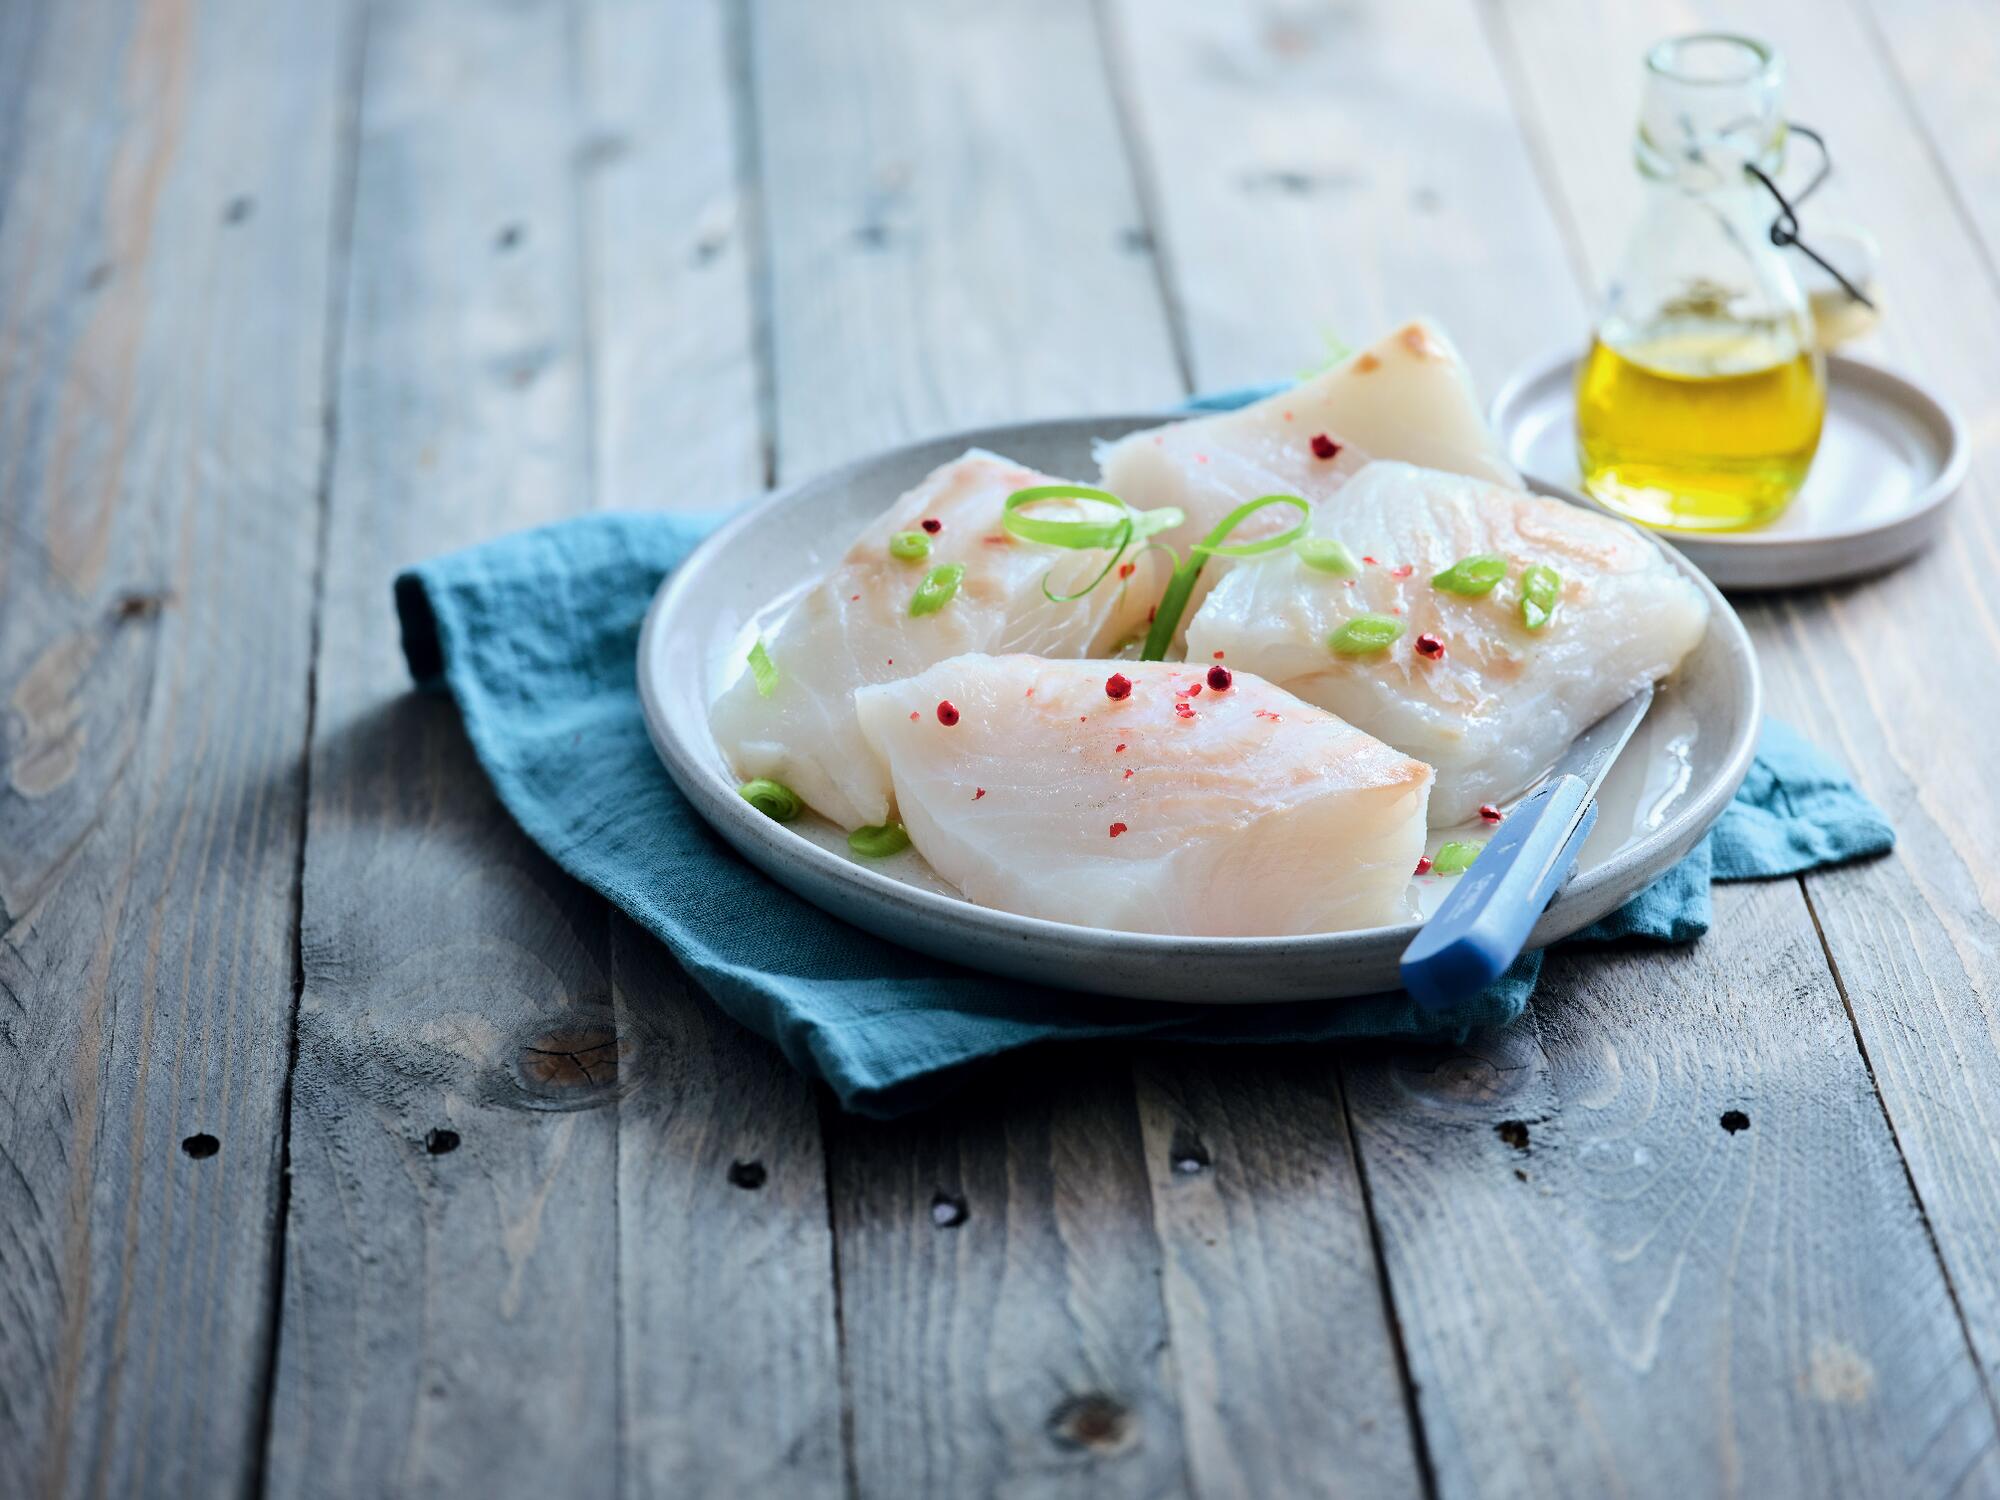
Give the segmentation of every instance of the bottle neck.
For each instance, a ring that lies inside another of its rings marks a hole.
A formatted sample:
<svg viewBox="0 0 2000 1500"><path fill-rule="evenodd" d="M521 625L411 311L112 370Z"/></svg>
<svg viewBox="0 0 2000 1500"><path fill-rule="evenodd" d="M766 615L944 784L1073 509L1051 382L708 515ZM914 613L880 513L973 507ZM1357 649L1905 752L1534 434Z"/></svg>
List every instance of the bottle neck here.
<svg viewBox="0 0 2000 1500"><path fill-rule="evenodd" d="M1785 144L1782 61L1770 47L1745 37L1711 33L1672 39L1659 44L1647 55L1645 84L1637 126L1636 159L1642 175L1699 193L1730 188L1746 180L1749 164L1775 175L1782 162Z"/></svg>
<svg viewBox="0 0 2000 1500"><path fill-rule="evenodd" d="M1649 137L1642 126L1635 143L1635 164L1647 183L1690 196L1739 196L1753 200L1763 191L1748 169L1753 165L1768 176L1777 177L1784 160L1784 134L1782 128L1770 139L1752 142L1737 138L1684 139L1668 149Z"/></svg>

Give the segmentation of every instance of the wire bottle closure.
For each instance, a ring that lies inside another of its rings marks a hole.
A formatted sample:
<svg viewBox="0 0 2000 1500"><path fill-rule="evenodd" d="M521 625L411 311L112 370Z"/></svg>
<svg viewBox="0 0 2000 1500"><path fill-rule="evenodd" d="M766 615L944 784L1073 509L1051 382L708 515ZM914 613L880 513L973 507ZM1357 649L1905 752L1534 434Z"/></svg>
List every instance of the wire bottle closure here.
<svg viewBox="0 0 2000 1500"><path fill-rule="evenodd" d="M1872 310L1875 305L1852 281L1828 260L1805 243L1799 236L1798 208L1828 179L1832 171L1830 152L1823 137L1818 131L1795 122L1787 122L1788 131L1810 140L1819 150L1819 165L1804 187L1789 199L1769 174L1752 162L1744 163L1744 171L1767 190L1778 205L1779 213L1769 229L1769 239L1776 247L1797 249L1834 280L1849 297Z"/></svg>

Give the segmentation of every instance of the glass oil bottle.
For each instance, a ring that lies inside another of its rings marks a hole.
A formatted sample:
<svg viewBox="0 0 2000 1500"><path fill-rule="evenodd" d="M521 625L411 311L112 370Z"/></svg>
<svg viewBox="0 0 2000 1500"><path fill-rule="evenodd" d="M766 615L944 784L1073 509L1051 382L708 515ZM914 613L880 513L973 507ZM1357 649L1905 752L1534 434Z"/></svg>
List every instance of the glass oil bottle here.
<svg viewBox="0 0 2000 1500"><path fill-rule="evenodd" d="M1806 297L1770 233L1771 199L1750 166L1775 177L1784 155L1783 67L1774 50L1748 38L1707 33L1663 42L1649 51L1636 155L1647 189L1647 205L1607 292L1577 384L1579 458L1586 487L1599 502L1639 522L1666 528L1717 532L1755 527L1777 517L1802 486L1818 445L1826 404L1826 378Z"/></svg>

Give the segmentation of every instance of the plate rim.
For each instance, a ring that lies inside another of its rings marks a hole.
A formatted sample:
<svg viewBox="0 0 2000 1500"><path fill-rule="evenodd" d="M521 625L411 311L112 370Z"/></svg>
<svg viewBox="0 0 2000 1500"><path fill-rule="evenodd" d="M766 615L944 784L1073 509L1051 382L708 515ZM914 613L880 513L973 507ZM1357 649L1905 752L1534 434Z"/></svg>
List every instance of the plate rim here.
<svg viewBox="0 0 2000 1500"><path fill-rule="evenodd" d="M1730 532L1678 531L1639 526L1644 533L1692 553L1710 548L1748 558L1785 549L1800 556L1874 537L1916 533L1911 550L1883 558L1882 567L1903 560L1926 540L1940 510L1960 492L1970 464L1965 424L1955 404L1893 364L1837 351L1825 353L1830 383L1838 377L1855 388L1892 389L1896 400L1915 410L1945 438L1944 460L1912 509L1888 520L1802 535L1785 535L1757 530ZM1503 382L1487 406L1488 424L1514 462L1512 409L1523 406L1528 392L1576 367L1581 357L1571 344L1524 363ZM1527 476L1548 492L1620 520L1631 520L1592 499L1584 489L1541 476ZM1769 586L1817 583L1855 576L1855 567L1830 562L1830 571L1809 577L1797 572L1770 581Z"/></svg>
<svg viewBox="0 0 2000 1500"><path fill-rule="evenodd" d="M649 669L659 637L685 596L698 588L705 563L804 491L846 483L869 468L924 449L1003 448L1009 434L1055 426L1134 430L1187 416L1186 412L1151 410L1034 418L959 429L891 445L785 485L746 505L703 541L664 579L649 606L640 630L635 666L647 734L671 778L698 815L765 874L851 926L867 926L817 900L778 871L798 862L819 882L853 886L913 919L1029 945L1091 943L1109 960L1128 959L1137 967L1168 959L1268 961L1303 953L1330 964L1379 944L1408 942L1422 923L1413 921L1327 933L1225 937L1188 937L1058 922L979 905L960 895L933 892L842 858L752 809L720 769L725 762L709 733L706 749L719 765L705 765L701 747L676 732ZM1647 839L1624 846L1595 869L1564 886L1542 916L1527 946L1536 949L1579 930L1610 911L1690 851L1726 808L1750 769L1762 721L1763 685L1755 648L1740 618L1715 584L1676 548L1653 533L1634 527L1700 589L1711 607L1711 628L1724 630L1745 668L1742 726L1726 750L1720 773ZM937 945L880 932L886 941L949 958ZM1090 992L1200 1001L1146 990L1092 987ZM1633 882L1634 872L1652 864L1651 850L1668 855L1647 877ZM1540 491L1571 504L1579 502L1552 485ZM1003 973L960 953L958 962ZM1085 988L1042 977L1053 988ZM1619 894L1600 905L1605 891Z"/></svg>

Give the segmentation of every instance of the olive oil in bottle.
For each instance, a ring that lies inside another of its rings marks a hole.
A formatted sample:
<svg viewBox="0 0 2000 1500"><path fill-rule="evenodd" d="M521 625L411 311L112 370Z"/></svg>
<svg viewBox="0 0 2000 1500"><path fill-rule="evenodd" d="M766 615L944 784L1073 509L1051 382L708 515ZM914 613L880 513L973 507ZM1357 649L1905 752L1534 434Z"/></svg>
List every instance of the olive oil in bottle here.
<svg viewBox="0 0 2000 1500"><path fill-rule="evenodd" d="M1825 371L1806 298L1771 231L1773 200L1764 185L1782 169L1785 141L1782 59L1764 44L1739 35L1702 34L1663 41L1648 52L1634 160L1646 185L1640 217L1608 284L1576 385L1578 456L1586 488L1602 504L1647 525L1687 530L1732 531L1763 524L1781 512L1801 487L1819 442L1826 401Z"/></svg>
<svg viewBox="0 0 2000 1500"><path fill-rule="evenodd" d="M1577 386L1579 453L1585 485L1596 499L1633 519L1659 527L1711 531L1734 530L1763 524L1784 509L1803 483L1819 441L1825 410L1824 372L1818 354L1779 334L1726 326L1674 331L1613 346L1600 330L1581 369Z"/></svg>

